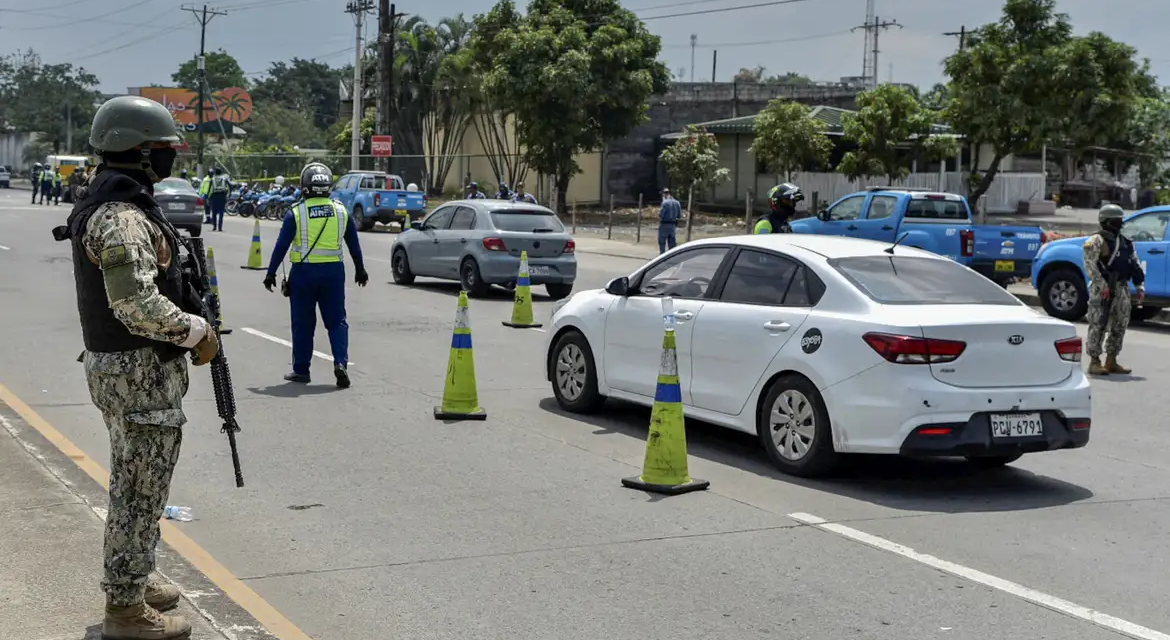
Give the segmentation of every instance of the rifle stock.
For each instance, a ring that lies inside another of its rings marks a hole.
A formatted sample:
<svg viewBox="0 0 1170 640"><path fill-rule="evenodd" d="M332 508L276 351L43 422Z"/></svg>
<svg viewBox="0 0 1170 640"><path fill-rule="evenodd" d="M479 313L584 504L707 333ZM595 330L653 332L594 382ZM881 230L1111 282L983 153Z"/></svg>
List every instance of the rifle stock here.
<svg viewBox="0 0 1170 640"><path fill-rule="evenodd" d="M210 364L218 416L224 421L220 432L227 434L237 488L243 487L244 483L237 446L236 435L241 429L236 420L236 404L230 370L221 337L219 344L219 350ZM219 301L217 296L212 292L203 238L191 238L186 241L198 268L198 276L201 284L199 292L202 299L202 314L219 339L222 335L219 320Z"/></svg>

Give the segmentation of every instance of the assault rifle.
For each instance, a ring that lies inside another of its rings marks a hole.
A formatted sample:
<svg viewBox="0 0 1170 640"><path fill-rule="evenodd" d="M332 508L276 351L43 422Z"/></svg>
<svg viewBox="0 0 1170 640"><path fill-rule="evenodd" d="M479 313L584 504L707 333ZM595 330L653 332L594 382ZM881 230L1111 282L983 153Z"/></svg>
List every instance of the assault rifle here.
<svg viewBox="0 0 1170 640"><path fill-rule="evenodd" d="M203 238L191 238L185 240L196 268L195 273L199 281L190 283L196 287L202 300L202 315L210 327L220 339L218 352L210 364L218 416L224 421L220 432L227 434L237 487L243 487L244 484L237 447L236 434L242 430L236 420L236 404L229 366L225 355L219 318L219 299L212 290Z"/></svg>

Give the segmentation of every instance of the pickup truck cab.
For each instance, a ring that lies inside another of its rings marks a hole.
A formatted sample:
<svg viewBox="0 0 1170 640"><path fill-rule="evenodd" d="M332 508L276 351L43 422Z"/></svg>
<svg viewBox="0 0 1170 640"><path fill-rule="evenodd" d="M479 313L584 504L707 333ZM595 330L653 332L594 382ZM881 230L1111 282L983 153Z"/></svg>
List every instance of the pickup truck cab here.
<svg viewBox="0 0 1170 640"><path fill-rule="evenodd" d="M791 223L794 232L852 237L892 243L901 239L900 244L925 250L950 258L1005 286L1012 280L1027 278L1031 272L1032 262L1042 243L1040 227L973 225L967 199L957 194L923 190L873 187L864 191L846 196L819 212L816 217L798 220Z"/></svg>
<svg viewBox="0 0 1170 640"><path fill-rule="evenodd" d="M1084 245L1089 236L1053 240L1043 246L1033 265L1031 281L1038 293L1042 306L1050 316L1074 322L1084 317L1088 307L1088 275L1084 268ZM1134 213L1124 219L1121 233L1134 242L1136 253L1146 274L1146 296L1141 307L1132 304L1131 319L1139 322L1151 319L1163 309L1170 306L1170 283L1168 279L1170 243L1167 238L1167 228L1170 221L1170 206L1155 206ZM1131 281L1131 294L1135 290Z"/></svg>
<svg viewBox="0 0 1170 640"><path fill-rule="evenodd" d="M403 231L411 226L405 222L408 215L413 220L419 219L425 214L426 205L423 192L405 191L400 176L371 171L352 171L340 177L329 197L342 203L348 210L361 231L370 231L377 222L383 224L398 223Z"/></svg>

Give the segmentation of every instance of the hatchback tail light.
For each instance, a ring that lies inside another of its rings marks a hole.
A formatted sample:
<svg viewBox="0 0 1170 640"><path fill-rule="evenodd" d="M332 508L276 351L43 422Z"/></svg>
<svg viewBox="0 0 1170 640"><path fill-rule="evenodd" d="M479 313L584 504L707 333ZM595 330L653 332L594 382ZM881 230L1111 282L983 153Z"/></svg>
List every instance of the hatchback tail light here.
<svg viewBox="0 0 1170 640"><path fill-rule="evenodd" d="M575 253L575 241L571 240L568 240L565 245L563 253Z"/></svg>
<svg viewBox="0 0 1170 640"><path fill-rule="evenodd" d="M926 339L918 337L871 332L864 335L863 339L872 349L889 362L899 364L939 364L955 361L966 349L966 342L937 339Z"/></svg>
<svg viewBox="0 0 1170 640"><path fill-rule="evenodd" d="M489 251L507 251L504 243L502 239L488 237L490 238L484 238L482 242L484 248Z"/></svg>
<svg viewBox="0 0 1170 640"><path fill-rule="evenodd" d="M1082 340L1080 336L1056 341L1055 344L1056 351L1061 359L1070 362L1080 362L1082 357L1083 347Z"/></svg>
<svg viewBox="0 0 1170 640"><path fill-rule="evenodd" d="M974 230L960 230L961 251L962 257L970 257L974 255L975 243L975 237Z"/></svg>

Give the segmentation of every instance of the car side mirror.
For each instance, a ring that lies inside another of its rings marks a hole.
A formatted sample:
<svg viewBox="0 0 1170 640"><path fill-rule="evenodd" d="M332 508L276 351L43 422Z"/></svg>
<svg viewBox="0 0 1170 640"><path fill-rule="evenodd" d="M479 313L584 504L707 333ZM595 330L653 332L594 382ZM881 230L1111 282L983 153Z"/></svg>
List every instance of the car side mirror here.
<svg viewBox="0 0 1170 640"><path fill-rule="evenodd" d="M830 221L830 214L827 208L822 208L817 214L817 218L822 221Z"/></svg>
<svg viewBox="0 0 1170 640"><path fill-rule="evenodd" d="M619 296L627 296L629 292L629 286L630 282L628 276L623 276L612 280L607 285L605 289L606 292L612 295Z"/></svg>
<svg viewBox="0 0 1170 640"><path fill-rule="evenodd" d="M425 222L421 220L413 220L410 225L411 229L416 230L423 230L425 227Z"/></svg>

